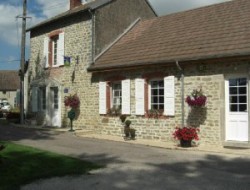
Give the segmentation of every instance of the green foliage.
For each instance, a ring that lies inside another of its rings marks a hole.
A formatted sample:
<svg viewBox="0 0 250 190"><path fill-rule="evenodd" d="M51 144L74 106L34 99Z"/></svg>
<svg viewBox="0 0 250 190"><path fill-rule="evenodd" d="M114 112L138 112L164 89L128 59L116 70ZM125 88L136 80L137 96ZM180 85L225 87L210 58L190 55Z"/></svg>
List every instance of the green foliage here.
<svg viewBox="0 0 250 190"><path fill-rule="evenodd" d="M0 164L0 184L1 190L12 190L19 189L21 185L23 185L42 178L47 178L59 176L71 175L75 175L86 174L89 170L97 169L101 167L92 163L83 161L77 159L56 154L44 151L29 147L19 145L7 142L0 142L2 144L6 147L0 154L2 158L2 162Z"/></svg>

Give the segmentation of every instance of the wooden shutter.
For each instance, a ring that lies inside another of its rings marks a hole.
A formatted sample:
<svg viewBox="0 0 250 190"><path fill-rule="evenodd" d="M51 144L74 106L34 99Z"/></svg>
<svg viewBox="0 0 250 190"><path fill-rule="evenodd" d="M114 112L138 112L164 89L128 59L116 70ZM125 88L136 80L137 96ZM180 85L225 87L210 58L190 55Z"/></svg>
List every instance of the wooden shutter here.
<svg viewBox="0 0 250 190"><path fill-rule="evenodd" d="M58 41L57 56L57 62L58 66L63 65L64 65L64 33L60 33L59 36Z"/></svg>
<svg viewBox="0 0 250 190"><path fill-rule="evenodd" d="M33 87L32 90L32 110L33 112L37 112L38 110L38 88L37 87Z"/></svg>
<svg viewBox="0 0 250 190"><path fill-rule="evenodd" d="M44 57L43 64L45 65L42 65L46 68L50 67L49 66L49 37L45 37L44 40L44 44L43 59Z"/></svg>
<svg viewBox="0 0 250 190"><path fill-rule="evenodd" d="M130 79L125 79L127 80L122 80L122 114L130 114Z"/></svg>
<svg viewBox="0 0 250 190"><path fill-rule="evenodd" d="M106 94L106 82L99 82L99 114L106 114L107 112L106 97L107 99Z"/></svg>
<svg viewBox="0 0 250 190"><path fill-rule="evenodd" d="M169 76L164 78L164 115L173 116L175 115L175 80L174 76Z"/></svg>
<svg viewBox="0 0 250 190"><path fill-rule="evenodd" d="M144 90L145 80L143 79L135 79L135 104L136 102L135 109L136 115L144 115L145 113L145 88Z"/></svg>

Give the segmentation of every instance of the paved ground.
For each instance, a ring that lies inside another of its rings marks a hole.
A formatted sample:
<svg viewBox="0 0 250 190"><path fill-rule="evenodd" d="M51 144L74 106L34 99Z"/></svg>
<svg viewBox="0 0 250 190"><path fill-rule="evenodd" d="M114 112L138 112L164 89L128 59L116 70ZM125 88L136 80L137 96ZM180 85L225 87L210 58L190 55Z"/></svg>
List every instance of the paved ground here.
<svg viewBox="0 0 250 190"><path fill-rule="evenodd" d="M90 161L106 164L106 168L100 170L92 171L90 175L74 176L41 180L22 187L22 190L50 190L55 189L66 190L99 189L97 190L116 189L161 189L192 189L196 190L200 189L205 190L229 189L245 190L249 189L250 183L250 157L246 154L227 154L223 154L200 151L192 151L174 150L149 146L121 142L117 142L83 137L78 137L68 132L61 132L50 130L44 130L21 128L6 126L0 126L0 139L5 140L12 140L19 143L44 149Z"/></svg>

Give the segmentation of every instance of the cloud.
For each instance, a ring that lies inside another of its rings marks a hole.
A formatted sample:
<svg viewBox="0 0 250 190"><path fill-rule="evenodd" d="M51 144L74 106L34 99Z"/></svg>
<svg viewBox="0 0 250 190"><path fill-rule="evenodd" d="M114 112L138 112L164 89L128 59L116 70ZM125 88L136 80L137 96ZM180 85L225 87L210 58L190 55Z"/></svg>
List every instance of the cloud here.
<svg viewBox="0 0 250 190"><path fill-rule="evenodd" d="M163 15L169 14L181 11L183 11L195 8L213 4L218 3L229 1L231 0L149 0L150 2L154 7L156 11L160 16Z"/></svg>
<svg viewBox="0 0 250 190"><path fill-rule="evenodd" d="M22 15L22 3L17 3L17 1L15 0L5 0L0 3L0 10L1 14L0 21L0 40L6 43L17 47L18 43L20 46L21 36L21 25L22 19L17 19L16 16L21 15ZM48 18L67 10L69 5L68 4L69 0L59 0L55 1L47 0L35 0L36 2L32 2L29 4L28 2L28 16L32 18L31 19L27 19L27 27L29 27L38 23Z"/></svg>
<svg viewBox="0 0 250 190"><path fill-rule="evenodd" d="M45 18L49 18L56 15L69 9L69 0L57 0L53 1L49 0L36 0L37 4L41 6L42 12Z"/></svg>

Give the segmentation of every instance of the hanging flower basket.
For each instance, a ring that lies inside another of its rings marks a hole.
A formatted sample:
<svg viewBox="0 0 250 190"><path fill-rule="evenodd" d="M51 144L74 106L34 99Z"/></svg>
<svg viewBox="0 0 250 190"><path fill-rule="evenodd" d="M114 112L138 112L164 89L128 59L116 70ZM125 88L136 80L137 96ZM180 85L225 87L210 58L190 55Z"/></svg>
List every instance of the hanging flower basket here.
<svg viewBox="0 0 250 190"><path fill-rule="evenodd" d="M187 96L186 101L187 104L191 107L196 107L194 106L202 107L206 105L207 97L203 94L202 89L198 90L193 90L193 91L190 96Z"/></svg>
<svg viewBox="0 0 250 190"><path fill-rule="evenodd" d="M72 95L66 96L65 95L64 102L65 106L70 107L74 109L77 109L79 107L80 103L79 96L78 98L77 94Z"/></svg>

